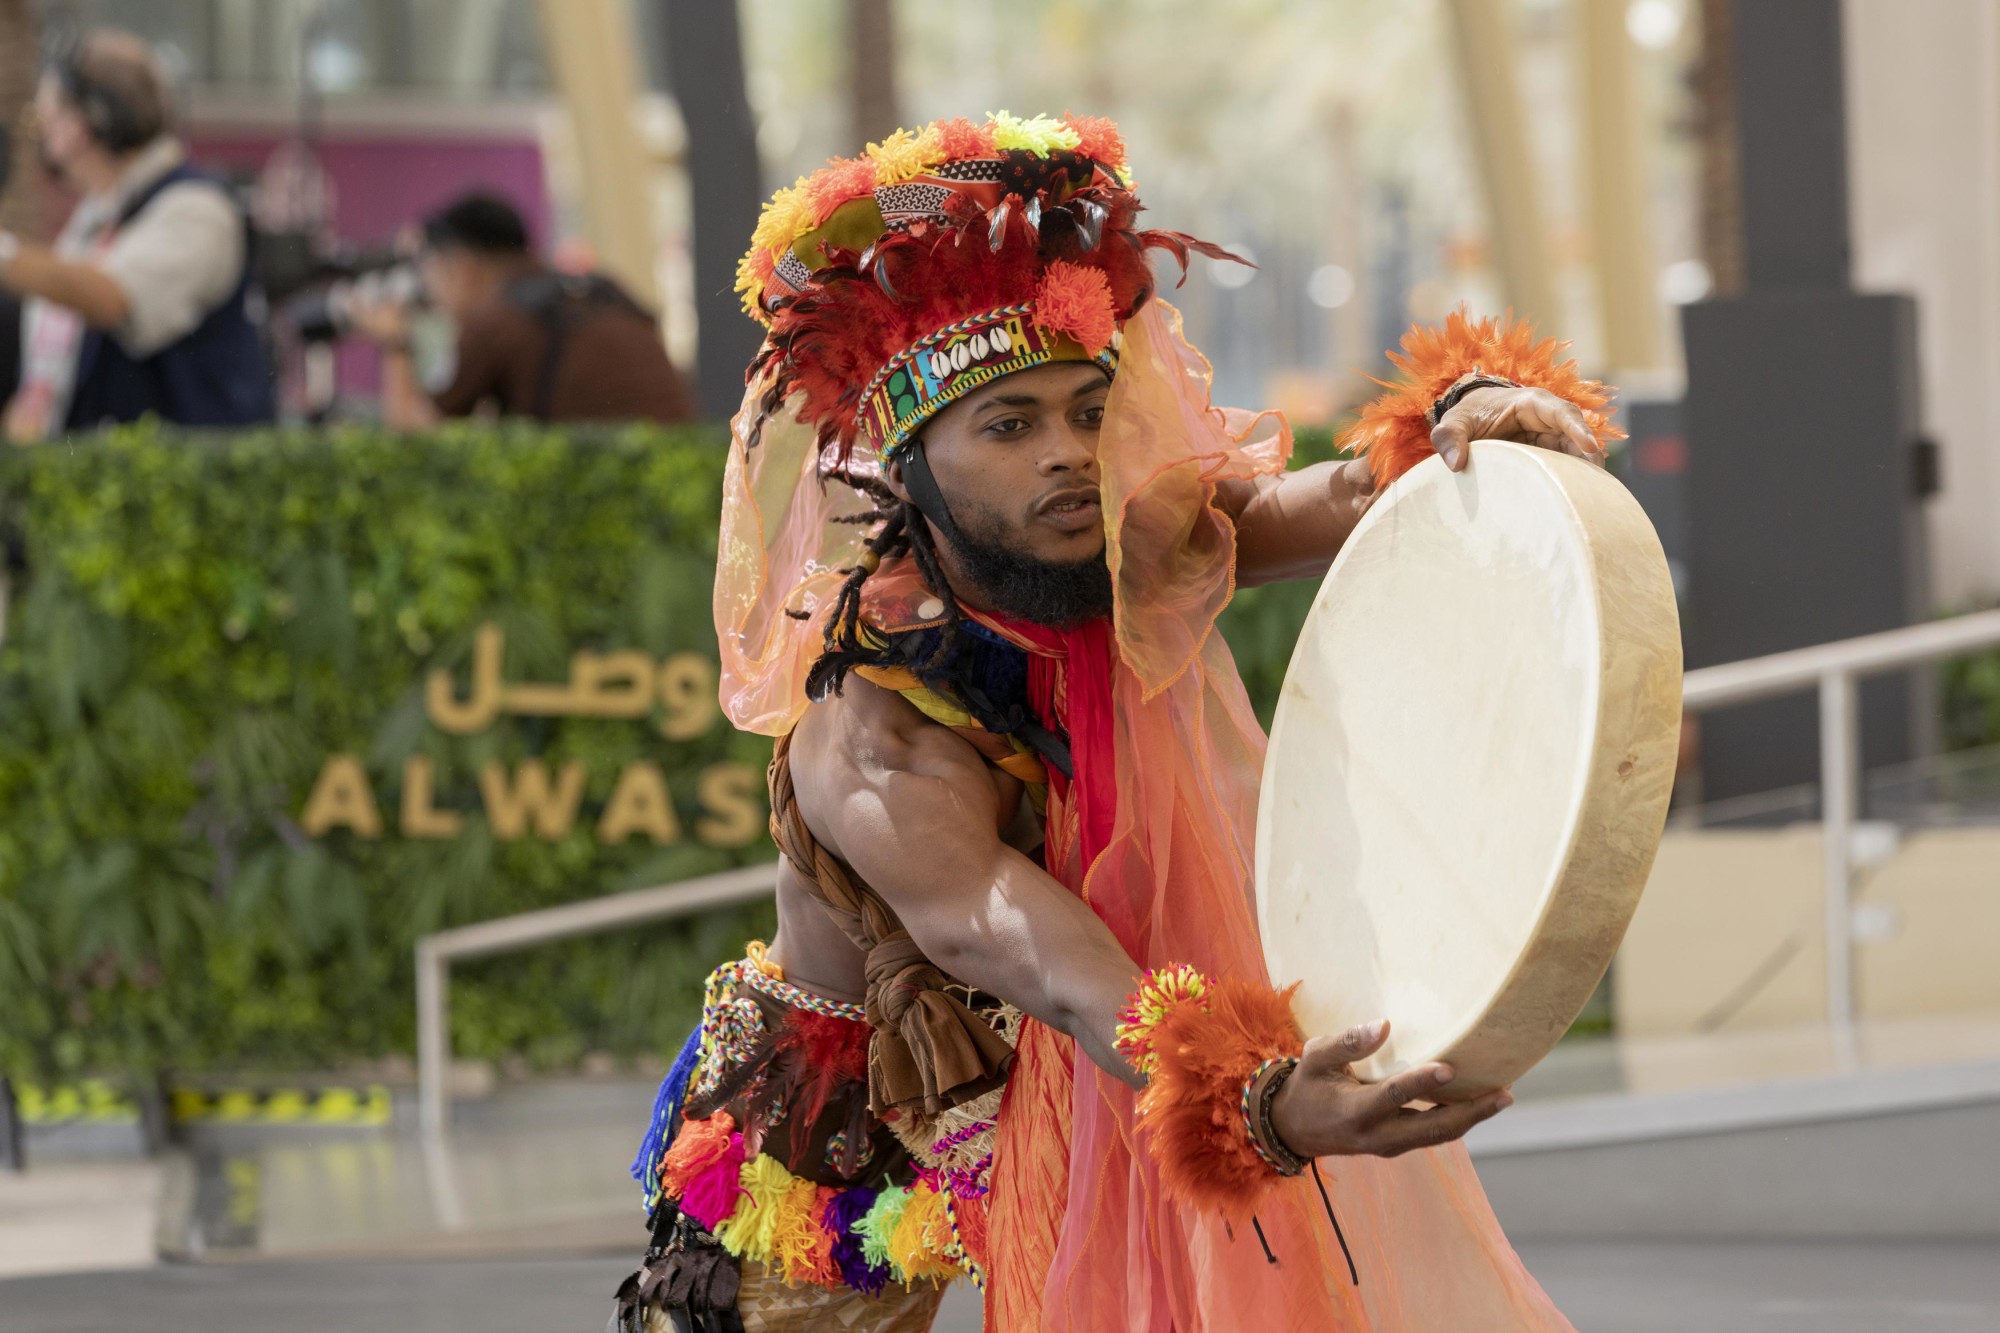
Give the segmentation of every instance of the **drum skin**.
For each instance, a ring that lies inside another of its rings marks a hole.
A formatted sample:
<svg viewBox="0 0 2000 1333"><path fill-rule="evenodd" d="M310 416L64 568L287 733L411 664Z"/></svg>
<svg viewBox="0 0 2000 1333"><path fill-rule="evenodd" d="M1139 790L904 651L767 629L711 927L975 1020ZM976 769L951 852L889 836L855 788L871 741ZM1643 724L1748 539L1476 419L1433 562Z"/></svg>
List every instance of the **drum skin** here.
<svg viewBox="0 0 2000 1333"><path fill-rule="evenodd" d="M1327 574L1296 648L1276 710L1260 799L1256 852L1260 926L1273 983L1302 982L1295 1009L1308 1037L1389 1018L1389 1041L1353 1071L1373 1082L1432 1059L1451 1063L1457 1074L1438 1100L1464 1100L1512 1083L1554 1048L1603 977L1637 905L1660 839L1674 776L1681 711L1681 654L1677 610L1666 561L1653 527L1627 489L1600 468L1552 451L1480 440L1462 474L1426 459L1375 500Z"/></svg>

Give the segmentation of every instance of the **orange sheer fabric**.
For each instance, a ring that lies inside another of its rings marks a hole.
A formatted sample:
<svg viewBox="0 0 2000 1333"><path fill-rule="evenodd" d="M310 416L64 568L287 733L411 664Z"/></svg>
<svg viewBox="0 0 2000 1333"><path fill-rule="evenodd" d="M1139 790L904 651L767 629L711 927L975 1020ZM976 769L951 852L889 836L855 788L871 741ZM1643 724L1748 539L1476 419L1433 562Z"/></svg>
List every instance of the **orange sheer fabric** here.
<svg viewBox="0 0 2000 1333"><path fill-rule="evenodd" d="M1329 1159L1320 1166L1362 1276L1355 1288L1310 1179L1288 1182L1258 1216L1277 1263L1268 1264L1255 1234L1170 1202L1144 1144L1134 1142L1134 1091L1075 1056L1072 1042L1031 1020L1020 1038L994 1165L987 1327L1007 1333L1202 1333L1225 1330L1564 1330L1570 1328L1511 1252L1461 1146L1384 1159ZM1080 893L1143 967L1184 961L1212 974L1265 977L1252 900L1254 819L1265 740L1214 620L1234 590L1234 527L1211 502L1217 481L1282 471L1292 443L1282 419L1212 408L1207 363L1185 343L1172 308L1156 301L1130 322L1100 441L1100 469L1117 609L1111 682L1117 797L1108 844L1087 868L1078 856L1055 857L1057 875ZM846 563L860 533L794 531L829 501L800 505L798 491L817 489L802 470L789 500L757 479L808 465L793 454L731 465L731 503L762 497L778 525L726 522L716 610L724 647L723 703L739 726L782 731L805 706L800 686L821 632L772 611L782 598L825 596L828 563ZM1064 801L1050 801L1051 836L1065 825Z"/></svg>
<svg viewBox="0 0 2000 1333"><path fill-rule="evenodd" d="M803 682L824 641L818 613L832 602L846 568L861 553L868 526L834 521L871 510L872 502L839 479L822 477L823 460L811 427L801 424L793 413L796 400L764 422L755 445L748 442L762 381L750 385L732 428L731 453L726 465L713 608L721 660L721 706L738 729L775 736L789 731L806 705ZM857 473L872 466L857 458L852 466ZM794 619L787 610L805 611L810 619Z"/></svg>

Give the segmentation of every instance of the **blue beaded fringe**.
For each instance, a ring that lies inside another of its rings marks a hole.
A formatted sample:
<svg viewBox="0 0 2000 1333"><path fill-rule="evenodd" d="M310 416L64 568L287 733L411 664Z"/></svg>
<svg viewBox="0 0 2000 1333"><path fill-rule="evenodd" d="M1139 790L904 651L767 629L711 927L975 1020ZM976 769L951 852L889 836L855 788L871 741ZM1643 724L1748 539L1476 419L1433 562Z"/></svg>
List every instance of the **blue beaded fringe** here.
<svg viewBox="0 0 2000 1333"><path fill-rule="evenodd" d="M688 1086L699 1058L702 1030L697 1024L658 1090L649 1127L631 1169L632 1177L641 1183L646 1211L650 1214L661 1194L659 1175L660 1164L676 1137Z"/></svg>

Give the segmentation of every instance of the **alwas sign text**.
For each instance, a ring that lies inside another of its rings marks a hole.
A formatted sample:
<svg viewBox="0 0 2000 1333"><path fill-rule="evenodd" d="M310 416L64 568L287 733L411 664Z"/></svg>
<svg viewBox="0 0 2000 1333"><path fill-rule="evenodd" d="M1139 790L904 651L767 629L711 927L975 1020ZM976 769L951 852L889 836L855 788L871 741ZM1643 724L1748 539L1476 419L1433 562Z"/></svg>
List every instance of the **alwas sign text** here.
<svg viewBox="0 0 2000 1333"><path fill-rule="evenodd" d="M658 662L643 651L577 652L565 683L510 683L503 679L504 630L488 622L475 632L471 686L462 690L446 670L431 670L425 682L425 711L432 724L449 735L480 734L502 717L654 720L664 738L682 742L704 735L720 723L716 662L698 653L678 653ZM651 759L636 759L622 767L594 825L598 841L615 845L637 835L666 846L691 836L701 844L728 849L747 846L764 833L763 780L753 766L736 762L709 763L694 775L695 812L685 820L676 808L664 769ZM579 821L590 774L574 759L554 768L538 757L512 764L490 761L477 770L478 799L494 836L506 841L532 836L553 841L568 835ZM387 828L381 805L359 757L339 752L326 759L298 821L312 838L340 828L366 839L382 838ZM465 814L438 804L436 768L430 756L414 753L405 761L394 830L404 838L451 839L463 833Z"/></svg>

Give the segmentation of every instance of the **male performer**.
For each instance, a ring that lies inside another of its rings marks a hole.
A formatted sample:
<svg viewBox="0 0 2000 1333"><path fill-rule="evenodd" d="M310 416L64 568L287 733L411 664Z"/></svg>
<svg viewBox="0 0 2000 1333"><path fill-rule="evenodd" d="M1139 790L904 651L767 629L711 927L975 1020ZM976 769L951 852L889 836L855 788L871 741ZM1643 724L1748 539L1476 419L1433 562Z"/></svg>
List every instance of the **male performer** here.
<svg viewBox="0 0 2000 1333"><path fill-rule="evenodd" d="M1454 320L1405 340L1405 386L1373 405L1354 434L1366 460L1284 472L1291 439L1281 419L1212 408L1206 368L1155 291L1147 252L1226 254L1176 232L1139 230L1119 133L1107 120L1000 116L900 133L777 194L739 272L748 307L768 327L730 457L715 603L728 714L740 726L775 735L771 824L781 849L777 940L711 976L702 1021L665 1083L636 1169L652 1207L653 1250L621 1291L615 1327L927 1329L944 1282L965 1274L984 1288L988 1327L1002 1330L1567 1329L1500 1234L1457 1138L1511 1099L1418 1109L1449 1073L1433 1064L1368 1087L1346 1069L1385 1040L1384 1023L1305 1041L1262 966L1252 899L1252 829L1264 740L1214 621L1237 583L1321 575L1381 484L1435 449L1460 469L1472 437L1512 438L1597 459L1609 434L1602 393L1520 330Z"/></svg>

